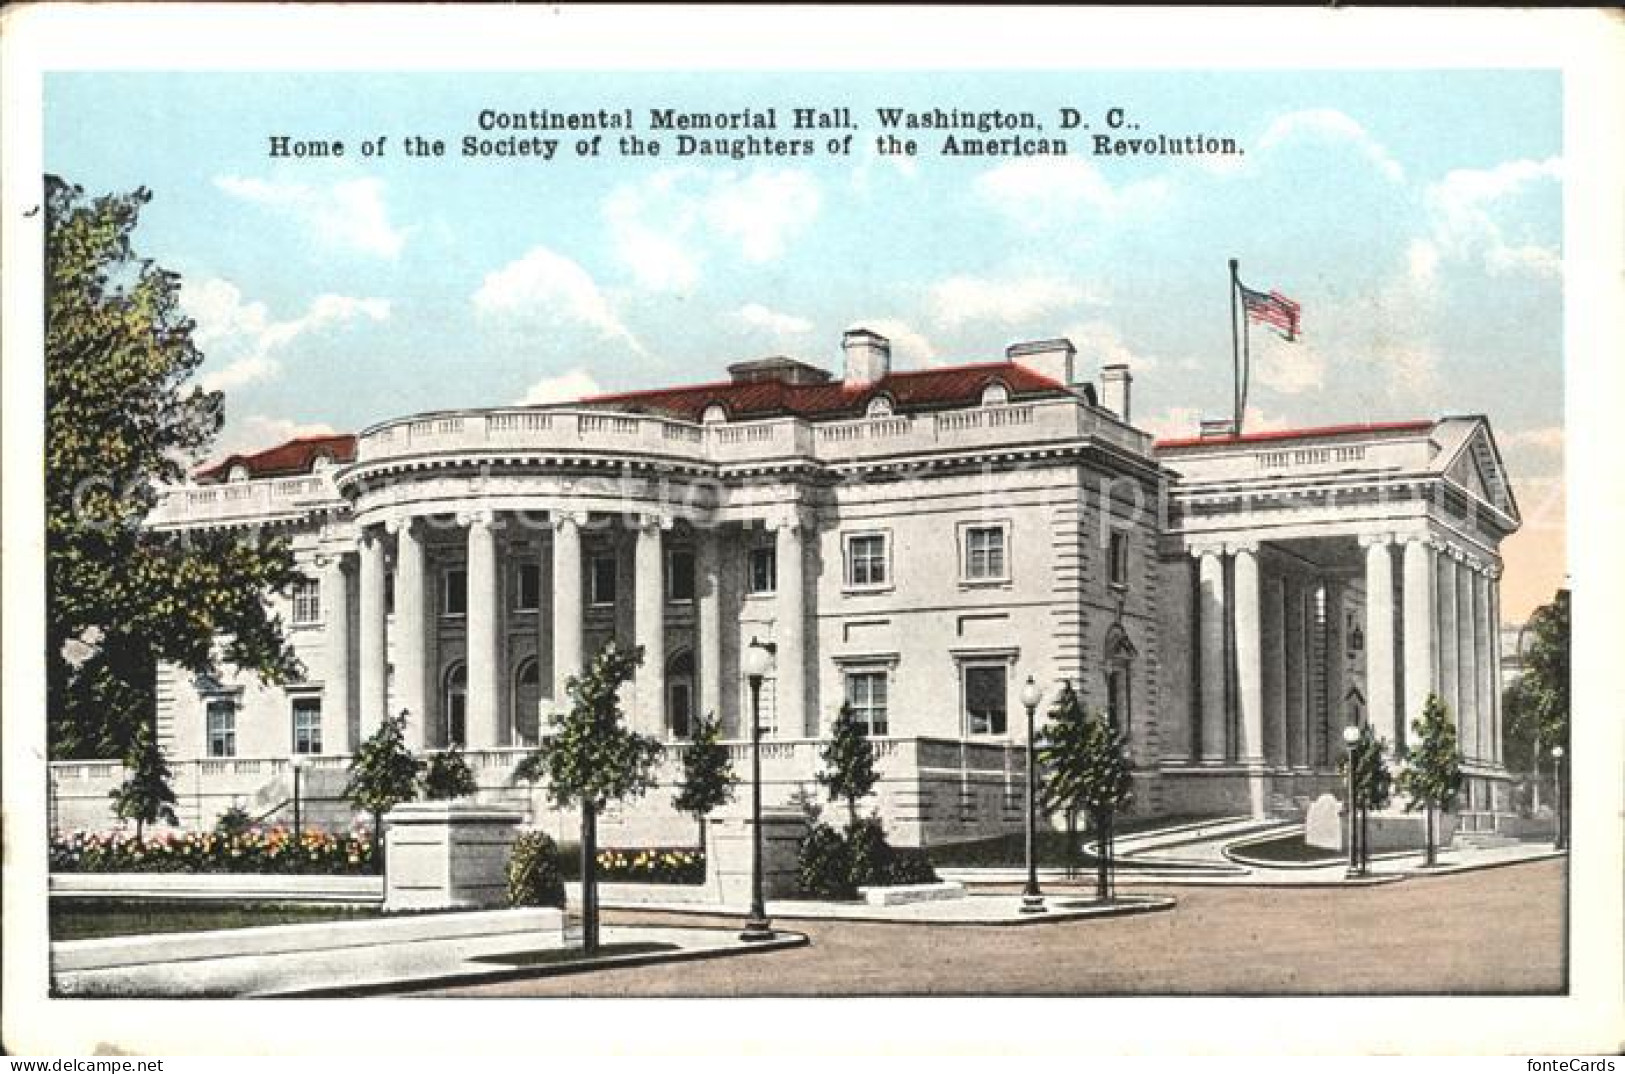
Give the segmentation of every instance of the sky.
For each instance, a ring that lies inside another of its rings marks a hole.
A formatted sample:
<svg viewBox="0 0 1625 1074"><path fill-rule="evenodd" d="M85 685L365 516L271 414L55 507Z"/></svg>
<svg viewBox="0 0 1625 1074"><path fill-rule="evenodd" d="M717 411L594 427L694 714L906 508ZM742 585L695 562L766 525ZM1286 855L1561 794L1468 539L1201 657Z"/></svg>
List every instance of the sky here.
<svg viewBox="0 0 1625 1074"><path fill-rule="evenodd" d="M559 401L591 392L717 380L731 361L784 353L839 371L841 332L862 324L890 337L900 369L999 359L1012 341L1068 336L1088 372L1125 360L1135 373L1135 423L1159 435L1191 435L1200 416L1223 416L1232 394L1228 259L1239 258L1242 282L1301 303L1304 338L1291 344L1255 329L1249 430L1473 413L1489 415L1526 523L1505 545L1504 617L1516 622L1563 582L1562 85L1557 73L1537 71L1079 71L800 73L311 74L51 73L44 84L46 169L96 193L151 188L135 246L183 278L183 302L205 355L200 381L227 394L221 454L432 409ZM630 109L642 129L652 107L714 112L793 107L850 108L857 127L850 153L744 159L677 157L672 134L661 157L576 156L571 133L552 162L461 158L457 148L483 111ZM1207 134L1237 140L1235 156L1096 156L1074 131L1068 157L945 158L927 131L916 159L875 154L876 108L1032 111L1055 137L1061 108L1077 108L1099 133L1108 109L1123 108L1126 136ZM343 159L271 159L271 136L345 141ZM414 133L447 141L445 158L407 158L402 139ZM363 157L361 142L383 135L383 153Z"/></svg>

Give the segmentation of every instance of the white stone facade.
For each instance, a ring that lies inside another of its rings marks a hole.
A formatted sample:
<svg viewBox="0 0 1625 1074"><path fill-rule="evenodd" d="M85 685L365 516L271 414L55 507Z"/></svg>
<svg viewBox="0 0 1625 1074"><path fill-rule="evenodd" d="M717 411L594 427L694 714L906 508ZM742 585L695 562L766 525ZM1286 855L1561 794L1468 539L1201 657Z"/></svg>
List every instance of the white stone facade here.
<svg viewBox="0 0 1625 1074"><path fill-rule="evenodd" d="M406 712L413 747L465 746L489 802L517 807L542 826L568 828L534 789L509 786L506 773L544 728L567 679L608 638L644 647L646 660L625 700L633 727L672 741L668 779L689 718L717 713L743 773L749 718L738 656L753 637L777 644L774 677L763 692L768 803L816 792L816 745L844 701L874 721L884 777L878 804L902 842L935 842L1015 829L1021 822L1025 717L1016 699L1029 674L1052 693L1062 678L1127 728L1137 775L1137 808L1154 813L1292 811L1332 782L1342 721L1367 718L1392 742L1431 689L1451 702L1475 776L1474 807L1490 815L1499 768L1497 545L1518 519L1483 418L1154 443L1125 420L1128 370L1100 370L1102 388L1070 382L1084 363L1063 340L1012 346L1006 362L913 374L891 373L884 338L849 333L845 381L786 359L742 364L727 384L588 400L576 405L434 413L384 422L279 474L261 474L252 460L166 497L153 521L164 528L241 527L287 536L307 580L298 594L273 599L307 671L303 682L270 688L242 675L206 684L167 670L159 682L159 734L175 768L186 822L202 825L231 803L272 810L291 792L289 758L305 753L309 817L337 824L348 814L334 799L348 755L386 713ZM605 840L689 842L692 822L674 814L665 788L606 818ZM117 766L64 763L52 779L59 821L85 822Z"/></svg>

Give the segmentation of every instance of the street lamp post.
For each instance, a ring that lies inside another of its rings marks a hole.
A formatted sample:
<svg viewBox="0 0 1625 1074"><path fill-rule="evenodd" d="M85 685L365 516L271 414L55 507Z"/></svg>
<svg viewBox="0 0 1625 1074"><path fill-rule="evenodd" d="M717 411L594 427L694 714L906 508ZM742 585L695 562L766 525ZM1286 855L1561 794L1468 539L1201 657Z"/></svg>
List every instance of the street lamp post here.
<svg viewBox="0 0 1625 1074"><path fill-rule="evenodd" d="M1563 762L1565 755L1565 749L1559 745L1551 748L1554 767L1554 801L1556 825L1554 849L1561 850L1566 849L1567 839L1565 802L1563 784Z"/></svg>
<svg viewBox="0 0 1625 1074"><path fill-rule="evenodd" d="M1026 750L1026 799L1025 850L1027 877L1020 912L1029 914L1045 912L1046 908L1037 877L1035 846L1036 824L1036 783L1035 714L1043 692L1030 674L1021 690L1020 701L1026 711L1027 721Z"/></svg>
<svg viewBox="0 0 1625 1074"><path fill-rule="evenodd" d="M295 755L290 758L293 784L293 831L296 844L302 830L301 801L301 778L306 759L300 755Z"/></svg>
<svg viewBox="0 0 1625 1074"><path fill-rule="evenodd" d="M1343 728L1343 740L1347 749L1347 800L1345 810L1347 821L1347 834L1349 857L1345 877L1352 879L1363 875L1360 852L1356 842L1358 832L1356 798L1356 750L1361 736L1359 727L1351 724Z"/></svg>
<svg viewBox="0 0 1625 1074"><path fill-rule="evenodd" d="M750 943L774 938L771 923L765 912L763 861L760 751L761 747L760 694L763 681L771 670L776 647L772 642L761 642L752 637L743 655L743 671L751 692L752 794L752 890L750 911L740 938Z"/></svg>

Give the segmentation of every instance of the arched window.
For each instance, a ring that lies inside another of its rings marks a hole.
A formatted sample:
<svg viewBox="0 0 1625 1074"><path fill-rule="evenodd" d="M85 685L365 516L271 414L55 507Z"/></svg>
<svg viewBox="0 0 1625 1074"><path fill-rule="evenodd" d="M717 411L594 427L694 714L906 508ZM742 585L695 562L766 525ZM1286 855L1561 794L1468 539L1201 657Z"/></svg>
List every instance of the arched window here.
<svg viewBox="0 0 1625 1074"><path fill-rule="evenodd" d="M533 746L539 742L541 717L540 710L541 695L539 667L536 658L527 658L520 663L515 673L513 699L514 745Z"/></svg>
<svg viewBox="0 0 1625 1074"><path fill-rule="evenodd" d="M666 671L667 725L670 736L674 739L689 739L693 732L695 664L691 650L684 650L677 653L668 661Z"/></svg>
<svg viewBox="0 0 1625 1074"><path fill-rule="evenodd" d="M982 392L981 401L982 406L994 406L1007 404L1009 400L1008 388L1002 382L994 381L988 384Z"/></svg>
<svg viewBox="0 0 1625 1074"><path fill-rule="evenodd" d="M466 747L466 712L467 672L465 664L460 661L452 664L447 670L444 677L443 700L442 746L457 745Z"/></svg>
<svg viewBox="0 0 1625 1074"><path fill-rule="evenodd" d="M1132 671L1137 652L1122 627L1114 624L1108 632L1104 649L1103 665L1106 681L1107 717L1112 727L1126 738L1130 737L1132 722Z"/></svg>
<svg viewBox="0 0 1625 1074"><path fill-rule="evenodd" d="M332 456L325 451L316 455L312 461L312 472L319 472L327 470L332 464Z"/></svg>
<svg viewBox="0 0 1625 1074"><path fill-rule="evenodd" d="M701 422L706 425L723 423L727 421L727 411L720 403L712 403L704 408L701 417Z"/></svg>
<svg viewBox="0 0 1625 1074"><path fill-rule="evenodd" d="M893 403L890 397L883 395L877 395L868 402L865 413L870 418L891 416L894 411Z"/></svg>
<svg viewBox="0 0 1625 1074"><path fill-rule="evenodd" d="M233 483L248 481L251 475L249 470L245 465L239 464L234 464L228 472L227 481Z"/></svg>

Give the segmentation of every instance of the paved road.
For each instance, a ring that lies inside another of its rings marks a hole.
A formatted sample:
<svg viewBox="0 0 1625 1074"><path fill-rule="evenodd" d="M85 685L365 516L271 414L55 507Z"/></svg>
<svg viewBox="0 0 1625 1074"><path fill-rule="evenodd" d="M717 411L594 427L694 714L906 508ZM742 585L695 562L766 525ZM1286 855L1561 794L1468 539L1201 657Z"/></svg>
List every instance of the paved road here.
<svg viewBox="0 0 1625 1074"><path fill-rule="evenodd" d="M713 996L1043 994L1551 993L1563 988L1563 861L1544 862L1353 889L1163 888L1180 899L1173 912L1108 920L1010 928L979 926L928 927L801 921L790 926L811 936L811 946L782 952L437 991L437 995L530 996ZM695 923L695 917L613 912L606 920Z"/></svg>

